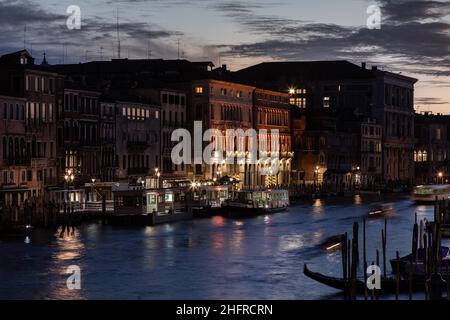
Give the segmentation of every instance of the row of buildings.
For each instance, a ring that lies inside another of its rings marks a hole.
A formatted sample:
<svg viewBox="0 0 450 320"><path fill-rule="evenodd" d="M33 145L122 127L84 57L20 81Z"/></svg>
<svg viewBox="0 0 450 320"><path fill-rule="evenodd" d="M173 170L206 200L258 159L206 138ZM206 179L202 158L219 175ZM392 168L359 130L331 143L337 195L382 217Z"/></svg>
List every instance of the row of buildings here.
<svg viewBox="0 0 450 320"><path fill-rule="evenodd" d="M241 187L288 186L305 189L310 186L335 192L363 188L377 189L415 184L415 167L436 159L445 164L447 153L429 150L433 141L418 146L418 127L414 122L422 123L422 116L414 114L414 86L416 79L362 65L358 66L345 61L264 63L231 73L224 65L216 69L211 62L191 62L184 60L137 60L119 59L67 65L49 65L45 57L39 65L26 50L0 56L0 143L0 201L7 204L22 205L28 198L45 199L48 192L93 182L100 183L125 182L138 183L146 176L158 174L162 180L219 181L225 178L232 179ZM201 121L204 129L216 129L224 134L229 129L279 130L280 136L279 150L271 150L268 142L268 153L276 153L280 161L280 170L275 174L261 173L268 164L264 161L202 164L173 164L171 156L173 146L172 131L181 128L194 132L194 121ZM434 166L422 177L430 180L435 170L445 170ZM439 133L442 139L446 138L446 127Z"/></svg>

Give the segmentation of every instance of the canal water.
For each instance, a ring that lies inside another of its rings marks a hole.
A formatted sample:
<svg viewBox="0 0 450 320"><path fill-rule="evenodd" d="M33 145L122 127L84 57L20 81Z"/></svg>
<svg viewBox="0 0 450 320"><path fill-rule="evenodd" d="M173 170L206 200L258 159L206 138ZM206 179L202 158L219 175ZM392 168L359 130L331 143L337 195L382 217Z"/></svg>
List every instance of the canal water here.
<svg viewBox="0 0 450 320"><path fill-rule="evenodd" d="M433 220L433 207L417 206L406 196L398 197L358 197L353 198L316 200L291 207L288 212L245 219L231 219L216 217L145 228L122 228L91 224L61 234L61 230L36 230L30 239L0 239L0 299L343 299L342 294L313 281L303 275L303 267L306 262L312 270L339 277L342 273L340 251L328 252L321 248L321 243L328 237L346 232L351 234L353 222L361 222L372 206L381 203L391 203L395 211L388 221L388 258L394 257L396 249L403 255L410 253L414 212L421 219ZM368 254L369 263L375 260L377 247L381 251L381 230L384 226L384 220L367 220ZM81 271L81 290L68 290L66 283L68 266L77 265Z"/></svg>

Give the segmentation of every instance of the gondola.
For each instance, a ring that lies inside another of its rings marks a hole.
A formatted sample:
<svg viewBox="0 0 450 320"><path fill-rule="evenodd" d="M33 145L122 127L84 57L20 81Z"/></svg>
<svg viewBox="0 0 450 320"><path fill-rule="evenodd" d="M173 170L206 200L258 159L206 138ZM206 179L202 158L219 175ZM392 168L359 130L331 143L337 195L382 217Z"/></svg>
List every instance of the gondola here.
<svg viewBox="0 0 450 320"><path fill-rule="evenodd" d="M390 260L391 266L393 271L398 273L403 274L409 273L412 269L414 275L424 275L424 265L425 249L421 248L417 250L417 256L414 262L411 262L414 260L412 254L407 255L398 259L394 259ZM443 263L441 265L441 273L446 274L446 270L447 266L445 262L450 260L450 247L445 246L441 246L439 254L440 254L440 258Z"/></svg>
<svg viewBox="0 0 450 320"><path fill-rule="evenodd" d="M347 291L349 287L349 281L342 278L327 276L320 273L314 272L308 269L307 265L305 263L304 268L304 275L312 279L329 287L342 291ZM424 277L415 277L411 280L402 278L398 282L398 287L399 293L404 293L410 291L410 285L413 292L417 292L424 291L426 282ZM378 294L395 294L397 290L397 282L395 277L391 278L381 278L381 290L376 290ZM359 294L363 294L367 287L363 280L357 278L356 283L356 292Z"/></svg>

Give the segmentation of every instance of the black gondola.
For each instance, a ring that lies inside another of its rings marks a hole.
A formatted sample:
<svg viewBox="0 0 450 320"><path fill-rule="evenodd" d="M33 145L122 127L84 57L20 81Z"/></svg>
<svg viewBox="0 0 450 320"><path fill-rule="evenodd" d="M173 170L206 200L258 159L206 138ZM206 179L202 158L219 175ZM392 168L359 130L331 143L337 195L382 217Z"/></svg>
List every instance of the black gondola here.
<svg viewBox="0 0 450 320"><path fill-rule="evenodd" d="M349 281L343 278L333 277L324 275L320 273L314 272L308 269L307 265L305 263L304 268L304 274L308 277L318 282L335 289L343 291L347 291L349 287ZM398 282L398 289L400 293L404 293L409 292L410 288L410 284L413 292L417 292L424 291L426 282L424 277L415 277L411 280L402 278ZM378 294L392 294L396 293L397 289L397 282L395 277L391 278L381 278L381 290L376 290ZM359 294L363 294L367 287L363 280L357 278L356 283L356 292Z"/></svg>

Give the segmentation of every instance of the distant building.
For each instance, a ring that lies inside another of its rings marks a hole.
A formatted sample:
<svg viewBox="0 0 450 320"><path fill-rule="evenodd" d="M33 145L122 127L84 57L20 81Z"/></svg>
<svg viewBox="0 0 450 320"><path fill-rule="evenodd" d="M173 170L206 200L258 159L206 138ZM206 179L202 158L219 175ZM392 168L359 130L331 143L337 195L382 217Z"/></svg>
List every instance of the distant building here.
<svg viewBox="0 0 450 320"><path fill-rule="evenodd" d="M62 177L70 170L75 175L74 184L80 187L86 183L90 183L92 179L100 179L101 164L101 146L102 142L100 135L100 105L99 101L100 93L76 87L66 82L66 87L64 90L64 101L62 107L59 111L58 124L58 140L59 176Z"/></svg>
<svg viewBox="0 0 450 320"><path fill-rule="evenodd" d="M359 172L360 170L361 178L360 184L363 189L375 189L381 185L382 181L382 126L374 119L369 118L365 121L361 122L361 158Z"/></svg>
<svg viewBox="0 0 450 320"><path fill-rule="evenodd" d="M157 85L151 85L147 88L142 88L136 89L135 92L161 107L161 112L160 121L161 125L160 144L161 148L160 171L162 179L169 180L186 178L188 174L188 166L184 164L178 165L174 164L171 157L172 149L175 143L171 141L172 132L177 129L187 127L186 119L187 115L187 91L166 86L160 87Z"/></svg>
<svg viewBox="0 0 450 320"><path fill-rule="evenodd" d="M245 131L249 129L253 129L253 92L255 88L250 86L229 82L214 80L196 80L191 83L191 93L189 99L190 106L187 117L187 121L191 130L195 120L202 122L203 130L212 129L218 129L225 138L227 129L241 129ZM226 177L239 181L241 187L254 185L252 172L255 172L255 165L244 162L238 163L236 157L233 164L226 164L225 161L217 161L211 165L203 164L198 164L194 166L194 174L196 179L204 179L208 180L219 179ZM222 145L224 150L231 149L223 140ZM234 144L234 155L237 155L237 143ZM226 153L221 157L225 159Z"/></svg>
<svg viewBox="0 0 450 320"><path fill-rule="evenodd" d="M290 103L309 111L306 117L307 128L305 132L309 140L313 139L308 128L313 128L307 123L321 122L320 117L331 124L331 128L321 132L331 134L331 139L325 143L330 143L334 140L348 141L347 146L353 148L354 144L355 134L359 134L360 126L352 126L351 137L344 138L339 128L334 132L332 122L341 123L344 117L353 117L359 121L369 118L375 118L382 127L382 179L384 183L395 184L412 184L414 179L413 151L414 141L413 133L414 123L413 93L416 79L393 73L380 70L376 67L367 69L365 64L358 66L346 61L314 61L312 62L283 62L263 63L236 72L234 76L239 80L255 86L263 86L290 93ZM342 176L334 178L342 181L348 180L348 176L354 174L352 168L360 166L360 162L350 165L347 160L338 158L344 155L330 155L337 158L335 162L337 166L332 170ZM309 167L314 168L321 165L317 164L317 160L311 158ZM345 154L354 151L346 148L345 144L341 144L341 148ZM319 141L327 138L322 136L315 136ZM316 122L313 117L319 117ZM317 175L321 180L321 173ZM345 131L347 127L341 126ZM361 159L360 154L356 158ZM321 112L310 112L316 110Z"/></svg>
<svg viewBox="0 0 450 320"><path fill-rule="evenodd" d="M450 154L450 116L438 114L427 113L415 114L415 134L416 142L414 152L414 157L416 176L416 184L448 183L450 180L450 164L449 160Z"/></svg>
<svg viewBox="0 0 450 320"><path fill-rule="evenodd" d="M0 67L2 71L0 78L0 90L7 95L25 99L24 119L25 123L25 147L30 163L26 174L32 198L42 204L46 197L46 189L58 183L56 153L56 138L57 108L62 105L62 77L45 65L35 65L33 57L25 50L23 50L0 57Z"/></svg>
<svg viewBox="0 0 450 320"><path fill-rule="evenodd" d="M118 168L116 172L116 178L120 181L138 182L143 181L146 176L153 174L155 169L159 168L160 160L160 107L140 102L120 101L116 101L116 151L118 159Z"/></svg>
<svg viewBox="0 0 450 320"><path fill-rule="evenodd" d="M115 103L106 101L101 98L100 105L100 145L101 151L100 170L98 170L99 175L98 179L103 182L111 182L115 181L116 175L116 171L118 168L118 158L116 154L116 110Z"/></svg>
<svg viewBox="0 0 450 320"><path fill-rule="evenodd" d="M280 186L286 186L290 184L291 172L291 166L293 157L291 139L291 107L289 103L289 95L286 93L256 88L254 92L254 127L257 131L266 130L270 134L272 130L279 130L280 143L277 156L280 160L279 173L273 176L267 175L262 175L260 170L262 165L260 162L255 171L256 176L252 180L252 187L261 186L269 186L273 185ZM272 152L270 144L267 145L267 151Z"/></svg>
<svg viewBox="0 0 450 320"><path fill-rule="evenodd" d="M31 196L31 189L33 186L33 173L31 170L31 160L29 152L27 148L27 142L25 115L25 110L26 98L21 98L4 96L0 96L0 136L2 148L0 150L0 204L20 206Z"/></svg>

